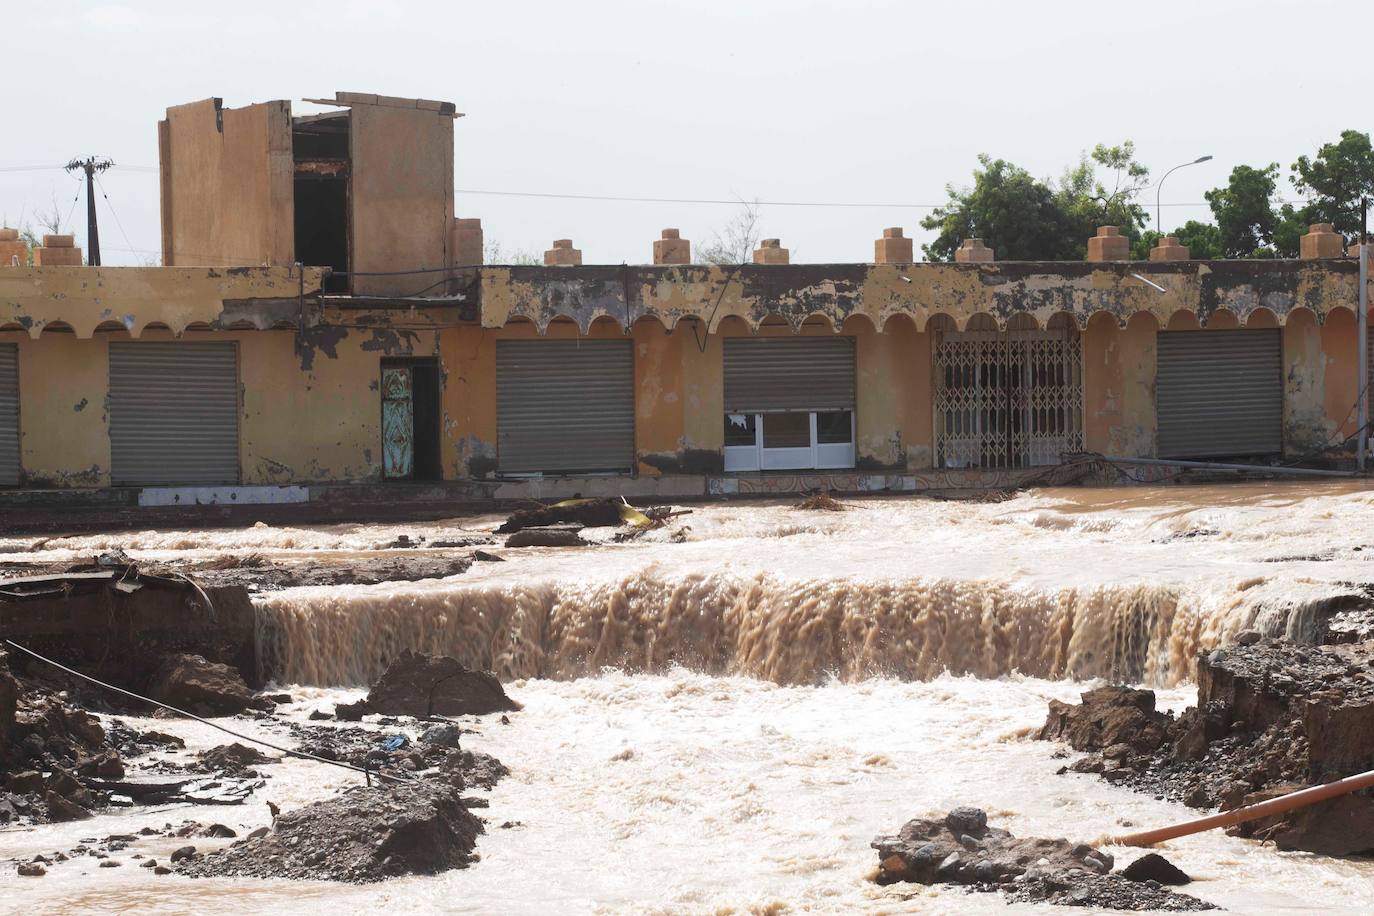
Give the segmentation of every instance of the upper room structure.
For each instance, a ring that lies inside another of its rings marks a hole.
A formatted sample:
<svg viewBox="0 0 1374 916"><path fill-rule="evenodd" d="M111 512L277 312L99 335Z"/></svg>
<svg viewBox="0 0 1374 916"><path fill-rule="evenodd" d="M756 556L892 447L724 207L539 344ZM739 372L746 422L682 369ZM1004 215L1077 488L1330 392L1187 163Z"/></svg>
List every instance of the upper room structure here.
<svg viewBox="0 0 1374 916"><path fill-rule="evenodd" d="M464 248L471 233L454 221L453 122L459 115L452 103L339 91L332 100L307 100L339 110L294 117L290 101L272 101L233 109L214 98L171 107L159 125L163 262L165 266L280 266L298 263L332 269L325 292L357 296L404 297L430 285L424 273L474 263L473 252Z"/></svg>

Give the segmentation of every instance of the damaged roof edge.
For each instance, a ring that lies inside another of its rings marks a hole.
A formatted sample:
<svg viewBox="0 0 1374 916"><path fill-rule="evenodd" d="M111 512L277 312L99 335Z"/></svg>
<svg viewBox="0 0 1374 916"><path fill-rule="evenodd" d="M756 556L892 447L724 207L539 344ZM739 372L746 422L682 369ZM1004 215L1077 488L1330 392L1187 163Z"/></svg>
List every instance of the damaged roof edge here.
<svg viewBox="0 0 1374 916"><path fill-rule="evenodd" d="M372 105L386 107L426 110L456 118L463 117L463 113L457 111L454 103L435 100L387 96L367 93L349 92L335 92L335 99L305 98L303 101L321 105L334 106Z"/></svg>

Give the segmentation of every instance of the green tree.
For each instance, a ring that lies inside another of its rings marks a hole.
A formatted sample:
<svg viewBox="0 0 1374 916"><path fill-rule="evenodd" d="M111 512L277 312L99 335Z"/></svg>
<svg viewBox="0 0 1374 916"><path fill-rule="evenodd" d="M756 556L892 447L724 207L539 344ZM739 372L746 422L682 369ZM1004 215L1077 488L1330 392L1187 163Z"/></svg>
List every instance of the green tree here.
<svg viewBox="0 0 1374 916"><path fill-rule="evenodd" d="M1133 141L1127 140L1116 146L1096 145L1092 151L1082 154L1078 163L1065 172L1060 182L1059 195L1062 207L1078 222L1078 234L1084 239L1095 234L1097 226L1117 226L1122 234L1135 242L1147 222L1147 211L1138 201L1139 193L1147 186L1149 169L1136 160Z"/></svg>
<svg viewBox="0 0 1374 916"><path fill-rule="evenodd" d="M1257 257L1297 258L1300 252L1300 239L1308 230L1312 223L1322 221L1316 214L1311 205L1296 208L1291 204L1283 204L1278 212L1271 247L1267 249L1263 248L1256 252Z"/></svg>
<svg viewBox="0 0 1374 916"><path fill-rule="evenodd" d="M982 238L1000 260L1070 260L1083 258L1086 236L1080 238L1076 222L1064 209L1054 189L1012 163L981 153L971 189L946 186L950 201L920 221L923 228L939 232L935 240L922 246L926 257L933 261L950 261L964 238Z"/></svg>
<svg viewBox="0 0 1374 916"><path fill-rule="evenodd" d="M1216 220L1220 251L1217 257L1238 258L1256 257L1258 252L1273 245L1275 230L1279 220L1272 203L1279 169L1277 162L1260 169L1240 164L1232 170L1227 186L1209 191L1204 195Z"/></svg>
<svg viewBox="0 0 1374 916"><path fill-rule="evenodd" d="M1368 134L1346 129L1337 142L1322 145L1313 159L1301 155L1291 167L1293 186L1309 201L1305 211L1312 222L1328 222L1350 242L1355 241L1361 222L1360 204L1362 196L1374 196L1374 151Z"/></svg>
<svg viewBox="0 0 1374 916"><path fill-rule="evenodd" d="M1175 237L1180 244L1189 249L1189 258L1196 260L1208 260L1222 257L1220 243L1220 232L1214 224L1191 220L1180 227L1164 235ZM1151 251L1163 236L1154 230L1146 230L1132 243L1131 256L1133 260L1148 260Z"/></svg>

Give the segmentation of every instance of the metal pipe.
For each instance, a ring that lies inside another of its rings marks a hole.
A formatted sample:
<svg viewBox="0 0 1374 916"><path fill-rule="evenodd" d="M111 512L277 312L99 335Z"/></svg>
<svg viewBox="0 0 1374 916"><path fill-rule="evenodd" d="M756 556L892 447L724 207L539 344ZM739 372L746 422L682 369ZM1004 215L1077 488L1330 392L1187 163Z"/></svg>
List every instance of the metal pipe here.
<svg viewBox="0 0 1374 916"><path fill-rule="evenodd" d="M1162 828L1113 837L1108 841L1113 844L1133 846L1145 846L1220 827L1226 827L1304 807L1325 800L1354 792L1374 785L1374 771L1369 771L1329 783L1307 788L1256 804Z"/></svg>
<svg viewBox="0 0 1374 916"><path fill-rule="evenodd" d="M1356 476L1356 472L1347 471L1228 463L1164 459L1107 457L1106 460L1111 463L1150 466L1159 466L1215 470L1261 472L1305 476L1349 478Z"/></svg>

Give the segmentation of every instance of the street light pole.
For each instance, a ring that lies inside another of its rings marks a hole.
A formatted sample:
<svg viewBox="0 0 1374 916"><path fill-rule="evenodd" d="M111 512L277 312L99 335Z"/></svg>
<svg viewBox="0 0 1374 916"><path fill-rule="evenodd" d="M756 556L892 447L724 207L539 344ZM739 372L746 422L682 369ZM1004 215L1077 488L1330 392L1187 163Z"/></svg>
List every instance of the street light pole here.
<svg viewBox="0 0 1374 916"><path fill-rule="evenodd" d="M1165 179L1174 171L1180 168L1209 161L1213 158L1211 155L1205 155L1191 161L1177 165L1165 172L1157 184L1156 233L1162 236L1161 219L1161 198L1160 193Z"/></svg>

